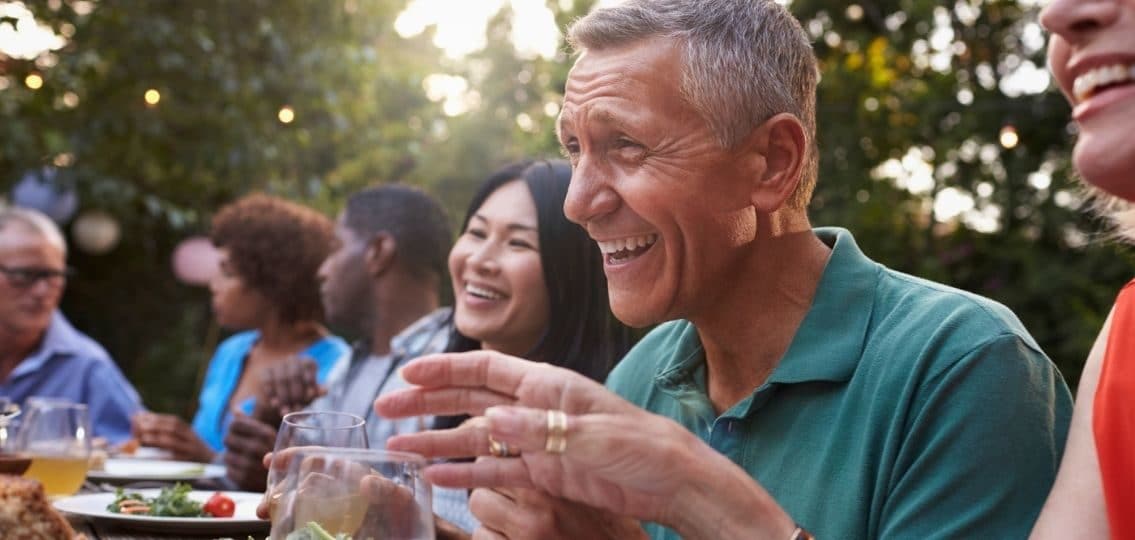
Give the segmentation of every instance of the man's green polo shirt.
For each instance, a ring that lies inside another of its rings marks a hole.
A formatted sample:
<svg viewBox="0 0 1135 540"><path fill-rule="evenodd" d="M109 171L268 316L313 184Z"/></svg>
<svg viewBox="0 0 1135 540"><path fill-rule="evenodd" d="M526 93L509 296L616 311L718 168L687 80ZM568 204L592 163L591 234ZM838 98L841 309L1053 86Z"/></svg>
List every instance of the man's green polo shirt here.
<svg viewBox="0 0 1135 540"><path fill-rule="evenodd" d="M704 352L694 326L686 321L672 321L650 332L613 371L606 384L615 392L643 408L674 419L743 468L770 493L792 517L822 540L885 539L1026 539L1054 479L1070 421L1072 402L1064 380L1010 310L988 299L887 269L864 256L847 230L827 228L814 231L833 250L810 309L786 353L766 383L719 417L706 394ZM648 523L652 538L678 538L673 531Z"/></svg>

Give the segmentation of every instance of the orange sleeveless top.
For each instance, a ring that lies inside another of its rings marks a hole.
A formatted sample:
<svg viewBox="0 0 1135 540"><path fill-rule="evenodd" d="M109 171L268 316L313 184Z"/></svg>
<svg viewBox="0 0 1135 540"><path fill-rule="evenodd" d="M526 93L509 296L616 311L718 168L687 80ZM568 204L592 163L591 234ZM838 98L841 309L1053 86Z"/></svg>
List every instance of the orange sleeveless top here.
<svg viewBox="0 0 1135 540"><path fill-rule="evenodd" d="M1111 538L1135 538L1135 280L1123 287L1116 301L1100 377L1093 407L1093 430L1098 454Z"/></svg>

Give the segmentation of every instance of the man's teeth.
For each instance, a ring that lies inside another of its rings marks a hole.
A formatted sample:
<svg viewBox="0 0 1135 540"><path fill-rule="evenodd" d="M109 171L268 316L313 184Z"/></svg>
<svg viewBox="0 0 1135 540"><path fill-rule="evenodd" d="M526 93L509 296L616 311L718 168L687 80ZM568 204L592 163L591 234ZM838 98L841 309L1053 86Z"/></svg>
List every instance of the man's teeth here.
<svg viewBox="0 0 1135 540"><path fill-rule="evenodd" d="M1089 98L1099 89L1114 84L1135 80L1135 64L1128 66L1117 64L1114 65L1101 66L1088 71L1076 78L1073 85L1073 92L1077 100L1083 100Z"/></svg>
<svg viewBox="0 0 1135 540"><path fill-rule="evenodd" d="M620 258L628 256L631 252L643 250L653 245L658 239L658 234L650 234L646 235L603 241L597 241L601 251L605 255Z"/></svg>
<svg viewBox="0 0 1135 540"><path fill-rule="evenodd" d="M466 292L478 297L492 300L503 299L504 295L490 289L480 287L471 283L466 283L465 288Z"/></svg>

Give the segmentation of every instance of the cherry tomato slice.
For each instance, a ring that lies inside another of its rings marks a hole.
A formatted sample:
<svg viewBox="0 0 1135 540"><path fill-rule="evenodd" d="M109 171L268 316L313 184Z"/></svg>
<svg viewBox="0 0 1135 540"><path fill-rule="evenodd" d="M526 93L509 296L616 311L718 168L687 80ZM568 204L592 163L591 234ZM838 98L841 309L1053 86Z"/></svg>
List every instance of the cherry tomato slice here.
<svg viewBox="0 0 1135 540"><path fill-rule="evenodd" d="M214 517L233 517L235 510L235 502L229 497L220 492L216 492L207 500L203 506L203 510Z"/></svg>

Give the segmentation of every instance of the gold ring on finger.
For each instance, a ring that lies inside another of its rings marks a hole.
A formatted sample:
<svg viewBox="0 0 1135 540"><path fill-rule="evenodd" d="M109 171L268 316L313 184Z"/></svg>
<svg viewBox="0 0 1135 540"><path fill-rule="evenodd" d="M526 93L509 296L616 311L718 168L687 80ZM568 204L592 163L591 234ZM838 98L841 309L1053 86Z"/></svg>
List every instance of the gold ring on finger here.
<svg viewBox="0 0 1135 540"><path fill-rule="evenodd" d="M515 457L519 455L519 452L514 452L507 443L495 440L491 435L488 436L489 446L489 454L495 457Z"/></svg>
<svg viewBox="0 0 1135 540"><path fill-rule="evenodd" d="M545 451L549 453L562 454L566 449L567 415L561 410L550 410L546 411L547 429Z"/></svg>

